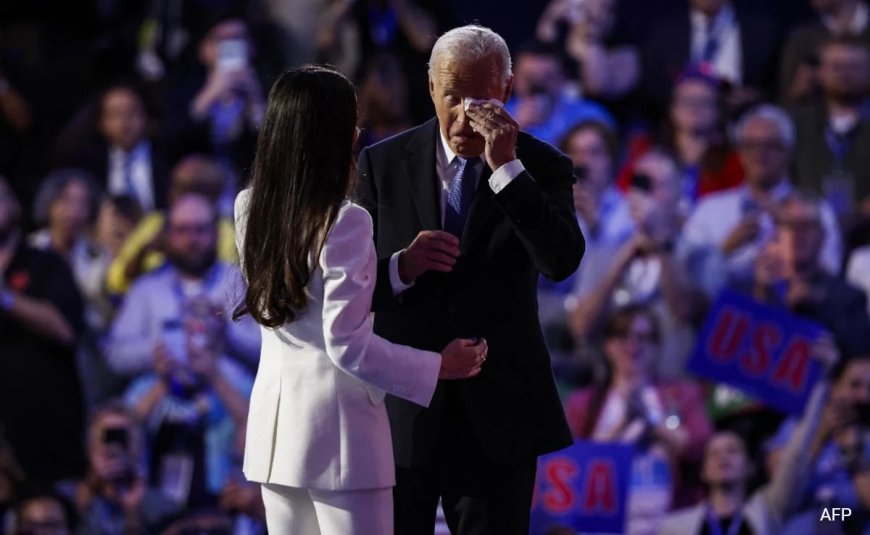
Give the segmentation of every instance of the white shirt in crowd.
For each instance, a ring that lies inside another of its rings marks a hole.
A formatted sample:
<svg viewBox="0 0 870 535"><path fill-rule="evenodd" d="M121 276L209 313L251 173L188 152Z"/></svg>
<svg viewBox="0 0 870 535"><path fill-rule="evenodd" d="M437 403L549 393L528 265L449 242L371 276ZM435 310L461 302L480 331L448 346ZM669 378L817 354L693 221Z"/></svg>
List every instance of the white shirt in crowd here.
<svg viewBox="0 0 870 535"><path fill-rule="evenodd" d="M128 152L115 145L109 148L108 192L113 195L129 195L136 199L145 212L152 211L155 207L155 193L153 187L152 153L150 143L142 140L138 145ZM125 168L129 160L130 169L129 180Z"/></svg>
<svg viewBox="0 0 870 535"><path fill-rule="evenodd" d="M690 271L698 276L704 289L714 296L730 278L745 276L752 273L754 261L764 244L772 235L775 229L773 218L766 212L760 212L759 219L761 230L756 239L723 259L722 244L744 216L745 208L751 201L748 185L709 195L700 201L684 226L680 246L680 254L685 257ZM831 273L836 274L840 272L843 245L835 215L828 203L823 201L821 213L824 237L820 255L821 265ZM771 191L772 202L779 202L792 192L793 187L788 180L784 180ZM702 267L693 264L692 259L699 251L703 251L707 260ZM720 269L723 261L726 269Z"/></svg>
<svg viewBox="0 0 870 535"><path fill-rule="evenodd" d="M691 10L690 18L691 28L691 58L696 61L700 61L711 35L717 40L717 44L710 66L717 77L738 85L742 82L742 52L740 29L734 8L729 4L723 7L711 20L704 14L697 10Z"/></svg>
<svg viewBox="0 0 870 535"><path fill-rule="evenodd" d="M628 208L628 203L615 187L610 186L602 194L599 200L599 226L597 235L592 235L589 225L578 211L577 220L588 247L598 243L605 245L621 244L633 234L635 225Z"/></svg>

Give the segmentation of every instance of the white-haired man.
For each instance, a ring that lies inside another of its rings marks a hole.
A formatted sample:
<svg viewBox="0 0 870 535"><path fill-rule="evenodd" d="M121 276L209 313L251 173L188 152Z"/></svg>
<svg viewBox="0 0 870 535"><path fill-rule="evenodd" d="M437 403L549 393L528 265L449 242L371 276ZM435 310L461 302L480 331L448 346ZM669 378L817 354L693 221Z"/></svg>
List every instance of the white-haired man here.
<svg viewBox="0 0 870 535"><path fill-rule="evenodd" d="M746 173L746 185L708 196L697 205L683 229L681 249L690 271L701 279L701 283L708 292L714 294L731 280L748 276L762 246L773 233L775 228L773 214L776 204L793 191L788 175L795 138L794 127L788 115L781 109L772 105L761 105L747 112L739 121L735 129L736 146ZM827 204L823 204L821 212L824 234L820 260L823 267L832 273L839 273L842 254L842 241L835 215Z"/></svg>
<svg viewBox="0 0 870 535"><path fill-rule="evenodd" d="M517 122L500 106L510 97L512 82L510 54L503 39L487 28L467 26L448 31L434 45L430 59L429 89L438 117L360 153L358 197L373 217L379 267L374 303L376 332L392 341L424 348L440 347L456 336L486 338L491 349L486 368L476 379L440 385L428 410L390 397L388 401L397 469L395 497L395 533L432 535L439 497L452 533L527 534L537 456L572 444L556 389L537 314L536 284L539 273L558 281L575 272L586 246L573 213L571 160L546 144L518 130Z"/></svg>

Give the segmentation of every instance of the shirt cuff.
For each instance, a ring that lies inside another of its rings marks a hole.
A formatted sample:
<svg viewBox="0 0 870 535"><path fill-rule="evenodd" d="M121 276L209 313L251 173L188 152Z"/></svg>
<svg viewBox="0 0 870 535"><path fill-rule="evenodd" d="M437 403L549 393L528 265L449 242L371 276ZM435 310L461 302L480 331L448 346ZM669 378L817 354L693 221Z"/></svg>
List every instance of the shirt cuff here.
<svg viewBox="0 0 870 535"><path fill-rule="evenodd" d="M489 180L490 189L496 194L506 187L520 174L526 170L519 159L516 159L504 164L494 171Z"/></svg>
<svg viewBox="0 0 870 535"><path fill-rule="evenodd" d="M394 295L398 295L415 285L413 281L409 284L404 283L399 275L399 269L398 267L400 251L398 251L391 256L389 264L389 275L391 287Z"/></svg>

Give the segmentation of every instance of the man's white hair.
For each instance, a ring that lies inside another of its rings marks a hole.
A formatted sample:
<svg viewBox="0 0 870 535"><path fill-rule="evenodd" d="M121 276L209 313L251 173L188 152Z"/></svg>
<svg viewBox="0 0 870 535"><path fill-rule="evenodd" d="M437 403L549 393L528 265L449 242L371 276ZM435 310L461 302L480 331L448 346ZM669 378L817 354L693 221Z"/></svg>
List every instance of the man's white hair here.
<svg viewBox="0 0 870 535"><path fill-rule="evenodd" d="M447 61L474 62L492 55L496 56L500 62L501 82L505 85L512 75L512 67L510 54L507 44L501 36L487 27L476 25L467 25L450 30L439 37L432 49L428 65L430 78L433 78L433 74L440 62Z"/></svg>
<svg viewBox="0 0 870 535"><path fill-rule="evenodd" d="M792 121L787 113L781 108L777 106L769 104L762 104L751 109L742 115L734 128L734 137L738 146L744 137L746 125L754 120L763 119L775 125L779 131L780 139L785 146L789 148L793 147L795 143L795 129Z"/></svg>

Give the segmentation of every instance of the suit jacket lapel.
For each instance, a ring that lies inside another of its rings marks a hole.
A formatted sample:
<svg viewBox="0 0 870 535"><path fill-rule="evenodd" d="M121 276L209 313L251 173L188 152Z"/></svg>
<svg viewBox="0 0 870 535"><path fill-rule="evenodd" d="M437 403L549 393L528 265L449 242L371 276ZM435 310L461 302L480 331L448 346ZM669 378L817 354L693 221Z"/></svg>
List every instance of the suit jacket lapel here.
<svg viewBox="0 0 870 535"><path fill-rule="evenodd" d="M441 229L442 225L440 213L440 197L436 167L436 142L438 134L438 124L437 119L432 119L421 127L416 136L411 139L407 146L407 157L405 162L409 189L423 229Z"/></svg>

